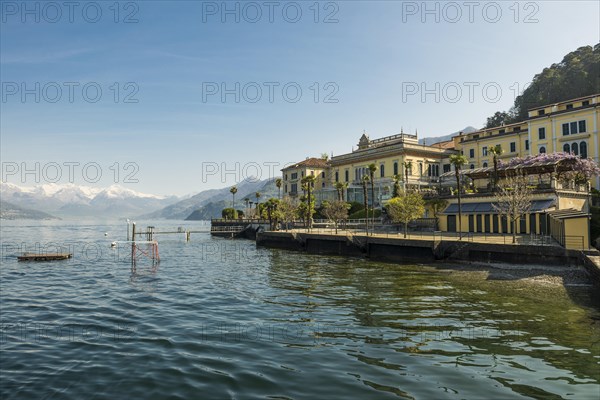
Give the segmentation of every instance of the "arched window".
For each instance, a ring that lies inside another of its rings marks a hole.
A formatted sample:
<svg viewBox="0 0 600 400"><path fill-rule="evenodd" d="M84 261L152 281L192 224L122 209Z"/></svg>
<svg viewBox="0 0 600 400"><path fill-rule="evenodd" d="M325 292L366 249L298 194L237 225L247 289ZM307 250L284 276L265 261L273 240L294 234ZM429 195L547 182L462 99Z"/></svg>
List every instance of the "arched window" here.
<svg viewBox="0 0 600 400"><path fill-rule="evenodd" d="M419 163L419 176L423 176L423 164L421 163Z"/></svg>
<svg viewBox="0 0 600 400"><path fill-rule="evenodd" d="M579 155L579 148L577 143L573 143L571 146L571 150L574 155Z"/></svg>
<svg viewBox="0 0 600 400"><path fill-rule="evenodd" d="M546 148L543 146L539 148L539 153L541 154L546 153Z"/></svg>
<svg viewBox="0 0 600 400"><path fill-rule="evenodd" d="M580 144L580 157L583 159L588 158L587 149L587 143L584 141L583 140Z"/></svg>
<svg viewBox="0 0 600 400"><path fill-rule="evenodd" d="M380 166L380 177L383 178L385 177L385 166L386 165L382 164Z"/></svg>
<svg viewBox="0 0 600 400"><path fill-rule="evenodd" d="M483 163L483 168L487 168L488 167L488 163L486 162Z"/></svg>
<svg viewBox="0 0 600 400"><path fill-rule="evenodd" d="M475 169L475 165L473 164L471 164L470 167L470 169L473 169L471 170Z"/></svg>
<svg viewBox="0 0 600 400"><path fill-rule="evenodd" d="M430 163L427 167L427 171L428 177L431 177L432 175L432 167Z"/></svg>
<svg viewBox="0 0 600 400"><path fill-rule="evenodd" d="M567 142L567 144L564 144L563 149L564 152L566 153L570 153L571 149L570 151L570 146Z"/></svg>

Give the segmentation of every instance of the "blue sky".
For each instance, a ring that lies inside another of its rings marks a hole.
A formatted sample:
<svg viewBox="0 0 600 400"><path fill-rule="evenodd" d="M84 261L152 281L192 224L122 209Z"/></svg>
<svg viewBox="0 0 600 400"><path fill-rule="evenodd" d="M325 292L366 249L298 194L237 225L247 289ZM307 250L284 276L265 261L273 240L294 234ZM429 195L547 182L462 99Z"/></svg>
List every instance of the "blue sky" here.
<svg viewBox="0 0 600 400"><path fill-rule="evenodd" d="M163 1L120 2L117 15L113 1L81 2L71 11L61 2L2 2L0 78L2 82L1 121L1 154L5 181L28 185L35 184L35 175L5 174L9 169L60 164L62 174L57 183L68 183L66 162L81 163L73 169L75 183L91 184L94 179L83 175L83 165L95 162L103 176L93 185L106 186L115 181L133 190L158 194L183 194L230 185L258 170L265 179L273 162L282 165L324 152L338 154L351 151L364 129L372 138L418 130L420 137L445 135L471 125L480 128L491 113L511 107L517 88L522 88L534 75L580 46L599 43L600 7L596 1L476 2L471 10L463 3L427 2L427 11L423 2L361 1L323 2L275 2L271 23L266 2L226 2L234 14L223 14L223 2ZM47 183L54 170L39 171L40 183ZM134 183L124 180L135 168L124 166L127 162L136 164ZM232 91L222 99L220 92L223 84ZM239 99L236 103L235 82L239 82ZM269 87L273 88L272 103L269 99ZM432 91L422 98L424 87Z"/></svg>

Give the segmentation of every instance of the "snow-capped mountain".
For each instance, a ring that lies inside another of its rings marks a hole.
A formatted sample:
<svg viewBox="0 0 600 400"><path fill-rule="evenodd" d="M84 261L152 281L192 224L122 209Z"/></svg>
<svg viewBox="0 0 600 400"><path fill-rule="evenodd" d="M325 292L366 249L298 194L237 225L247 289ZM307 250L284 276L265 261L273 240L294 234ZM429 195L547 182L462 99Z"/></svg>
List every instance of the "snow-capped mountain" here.
<svg viewBox="0 0 600 400"><path fill-rule="evenodd" d="M19 206L41 211L62 217L79 216L107 216L122 217L155 211L179 200L176 196L167 197L137 192L133 190L116 185L105 188L100 188L70 184L46 184L29 187L25 187L10 183L0 183L0 196L2 200Z"/></svg>

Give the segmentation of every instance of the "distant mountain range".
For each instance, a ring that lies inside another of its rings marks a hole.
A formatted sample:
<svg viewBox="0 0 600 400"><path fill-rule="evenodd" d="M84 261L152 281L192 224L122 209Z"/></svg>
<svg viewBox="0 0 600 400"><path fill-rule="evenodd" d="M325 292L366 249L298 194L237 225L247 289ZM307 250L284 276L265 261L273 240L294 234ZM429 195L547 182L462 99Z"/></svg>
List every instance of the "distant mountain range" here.
<svg viewBox="0 0 600 400"><path fill-rule="evenodd" d="M212 218L217 218L221 217L222 208L231 207L232 196L229 191L231 186L220 189L214 189L203 191L193 196L170 205L160 210L147 214L141 216L141 218L154 219L158 218L171 219L206 220ZM256 202L255 193L258 192L262 193L259 202L263 202L270 198L278 196L278 190L273 179L264 180L248 179L237 184L238 191L235 197L236 202L235 207L242 210L245 206L243 199L248 198L251 202Z"/></svg>
<svg viewBox="0 0 600 400"><path fill-rule="evenodd" d="M477 129L471 126L468 126L463 129L462 130L448 135L436 137L430 137L419 139L419 143L425 145L429 145L450 140L455 136L456 136L461 132L465 133L466 134L477 131Z"/></svg>
<svg viewBox="0 0 600 400"><path fill-rule="evenodd" d="M12 204L6 201L2 200L0 203L0 219L11 220L23 219L44 220L59 219L51 215L43 212L25 208Z"/></svg>
<svg viewBox="0 0 600 400"><path fill-rule="evenodd" d="M9 183L0 183L0 193L3 211L6 207L6 216L13 215L8 211L9 207L16 207L20 209L51 214L51 216L64 217L127 217L141 214L150 210L157 210L181 199L174 196L164 197L141 193L117 185L113 185L107 188L98 188L68 184L47 184L30 187L23 187Z"/></svg>

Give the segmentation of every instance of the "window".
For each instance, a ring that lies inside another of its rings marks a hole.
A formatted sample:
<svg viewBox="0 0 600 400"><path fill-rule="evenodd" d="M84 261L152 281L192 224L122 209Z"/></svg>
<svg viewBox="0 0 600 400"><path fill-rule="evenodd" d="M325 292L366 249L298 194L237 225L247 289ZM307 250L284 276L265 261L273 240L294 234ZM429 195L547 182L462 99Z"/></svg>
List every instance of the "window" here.
<svg viewBox="0 0 600 400"><path fill-rule="evenodd" d="M325 178L325 172L322 172L321 174L321 178Z"/></svg>
<svg viewBox="0 0 600 400"><path fill-rule="evenodd" d="M584 141L583 140L580 144L580 157L583 159L588 158L587 149L587 143Z"/></svg>
<svg viewBox="0 0 600 400"><path fill-rule="evenodd" d="M499 129L499 134L504 134L505 133L505 129L501 129L500 131Z"/></svg>
<svg viewBox="0 0 600 400"><path fill-rule="evenodd" d="M385 177L385 166L386 165L382 164L380 166L380 177L383 178Z"/></svg>
<svg viewBox="0 0 600 400"><path fill-rule="evenodd" d="M288 184L284 185L284 193L288 193L288 185L286 185Z"/></svg>
<svg viewBox="0 0 600 400"><path fill-rule="evenodd" d="M578 122L579 132L580 133L586 132L586 121L584 120L582 120Z"/></svg>
<svg viewBox="0 0 600 400"><path fill-rule="evenodd" d="M569 110L573 109L573 104L567 104L566 107L567 110Z"/></svg>
<svg viewBox="0 0 600 400"><path fill-rule="evenodd" d="M393 167L394 175L398 175L399 171L398 170L398 162L394 162Z"/></svg>
<svg viewBox="0 0 600 400"><path fill-rule="evenodd" d="M287 181L288 180L288 176L289 175L285 174L285 178L283 178Z"/></svg>
<svg viewBox="0 0 600 400"><path fill-rule="evenodd" d="M305 172L303 170L301 173L301 177L304 177L305 176Z"/></svg>
<svg viewBox="0 0 600 400"><path fill-rule="evenodd" d="M570 146L567 142L567 144L564 144L563 149L563 151L566 153L570 153L571 151Z"/></svg>
<svg viewBox="0 0 600 400"><path fill-rule="evenodd" d="M474 158L475 156L475 149L470 149L469 152L469 156L470 158Z"/></svg>
<svg viewBox="0 0 600 400"><path fill-rule="evenodd" d="M571 150L574 155L579 155L579 147L577 143L573 143L571 146Z"/></svg>
<svg viewBox="0 0 600 400"><path fill-rule="evenodd" d="M482 148L482 154L484 157L488 155L488 148L489 147L485 146L483 147Z"/></svg>
<svg viewBox="0 0 600 400"><path fill-rule="evenodd" d="M471 170L475 169L475 165L473 164L471 164L470 167Z"/></svg>
<svg viewBox="0 0 600 400"><path fill-rule="evenodd" d="M538 115L540 116L545 114L545 110L543 109L538 111Z"/></svg>
<svg viewBox="0 0 600 400"><path fill-rule="evenodd" d="M345 182L349 182L349 170L345 170Z"/></svg>
<svg viewBox="0 0 600 400"><path fill-rule="evenodd" d="M291 179L293 180L298 178L298 174L296 173L292 173L291 175Z"/></svg>
<svg viewBox="0 0 600 400"><path fill-rule="evenodd" d="M582 102L582 107L589 106L589 100L587 100L585 101Z"/></svg>
<svg viewBox="0 0 600 400"><path fill-rule="evenodd" d="M443 173L446 173L451 171L451 165L449 164L444 164L443 167Z"/></svg>
<svg viewBox="0 0 600 400"><path fill-rule="evenodd" d="M488 167L488 163L486 162L483 163L483 168L487 168Z"/></svg>
<svg viewBox="0 0 600 400"><path fill-rule="evenodd" d="M578 133L578 123L576 122L571 122L570 125L570 135Z"/></svg>
<svg viewBox="0 0 600 400"><path fill-rule="evenodd" d="M567 123L563 123L562 126L562 132L563 136L569 135L569 124Z"/></svg>
<svg viewBox="0 0 600 400"><path fill-rule="evenodd" d="M538 130L538 136L539 140L544 140L546 138L546 134L545 127L540 127Z"/></svg>
<svg viewBox="0 0 600 400"><path fill-rule="evenodd" d="M423 164L421 163L419 163L419 176L423 176Z"/></svg>
<svg viewBox="0 0 600 400"><path fill-rule="evenodd" d="M525 141L525 150L529 150L529 141L527 138Z"/></svg>
<svg viewBox="0 0 600 400"><path fill-rule="evenodd" d="M521 128L518 126L514 128L513 131L516 132L520 132Z"/></svg>
<svg viewBox="0 0 600 400"><path fill-rule="evenodd" d="M336 183L339 182L339 171L336 171L335 174L335 181Z"/></svg>
<svg viewBox="0 0 600 400"><path fill-rule="evenodd" d="M539 149L539 153L542 154L546 153L546 148L543 146L542 145Z"/></svg>
<svg viewBox="0 0 600 400"><path fill-rule="evenodd" d="M322 182L322 186L324 189L325 185L325 182Z"/></svg>
<svg viewBox="0 0 600 400"><path fill-rule="evenodd" d="M510 145L510 152L512 153L516 152L516 142L511 142Z"/></svg>
<svg viewBox="0 0 600 400"><path fill-rule="evenodd" d="M297 193L297 184L295 183L293 184L291 184L291 193Z"/></svg>

